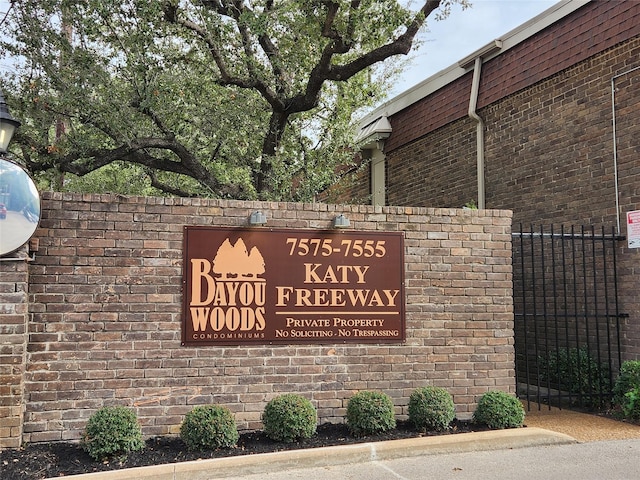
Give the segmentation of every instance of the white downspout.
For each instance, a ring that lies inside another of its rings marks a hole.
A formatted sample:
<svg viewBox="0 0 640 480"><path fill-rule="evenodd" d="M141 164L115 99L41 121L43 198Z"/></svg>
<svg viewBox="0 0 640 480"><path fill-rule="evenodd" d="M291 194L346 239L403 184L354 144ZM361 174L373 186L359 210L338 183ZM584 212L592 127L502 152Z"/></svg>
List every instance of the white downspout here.
<svg viewBox="0 0 640 480"><path fill-rule="evenodd" d="M611 79L612 113L613 152L614 181L615 187L615 199L616 217L617 235L621 234L620 216L621 216L619 197L618 159L617 150L617 126L616 121L615 88L615 80L620 77L640 69L640 66L626 71L612 77Z"/></svg>
<svg viewBox="0 0 640 480"><path fill-rule="evenodd" d="M485 182L484 173L485 169L484 162L485 158L484 147L484 123L482 119L476 112L482 65L482 57L478 56L475 60L468 115L472 119L476 122L477 158L477 179L478 201L478 209L485 209Z"/></svg>
<svg viewBox="0 0 640 480"><path fill-rule="evenodd" d="M376 142L376 147L371 152L371 204L374 206L386 206L386 190L385 167L385 163L386 157L384 153L384 140L380 140Z"/></svg>

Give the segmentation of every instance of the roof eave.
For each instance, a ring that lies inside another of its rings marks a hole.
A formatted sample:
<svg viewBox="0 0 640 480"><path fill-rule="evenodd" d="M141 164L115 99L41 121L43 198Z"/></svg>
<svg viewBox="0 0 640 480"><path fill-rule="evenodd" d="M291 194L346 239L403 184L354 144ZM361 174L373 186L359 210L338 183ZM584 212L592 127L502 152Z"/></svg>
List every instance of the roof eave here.
<svg viewBox="0 0 640 480"><path fill-rule="evenodd" d="M426 79L381 105L364 117L360 122L361 131L381 117L389 117L426 97L463 76L473 68L475 58L482 57L484 61L488 61L498 56L519 44L580 8L594 0L562 0L548 9L500 37L482 47L458 62Z"/></svg>

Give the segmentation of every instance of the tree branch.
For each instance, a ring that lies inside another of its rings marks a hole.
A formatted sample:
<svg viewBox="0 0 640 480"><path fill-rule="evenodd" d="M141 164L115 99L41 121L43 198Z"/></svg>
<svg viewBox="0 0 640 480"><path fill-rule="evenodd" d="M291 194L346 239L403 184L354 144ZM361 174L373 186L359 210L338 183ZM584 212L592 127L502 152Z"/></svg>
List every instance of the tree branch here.
<svg viewBox="0 0 640 480"><path fill-rule="evenodd" d="M167 127L162 120L151 108L147 107L142 107L141 103L139 99L136 99L131 102L131 106L133 107L144 115L150 118L151 120L157 127L165 136L167 138L171 139L175 138L175 134Z"/></svg>
<svg viewBox="0 0 640 480"><path fill-rule="evenodd" d="M178 188L172 187L167 184L162 182L159 180L155 171L151 169L144 169L151 182L151 186L160 190L166 193L181 197L190 197L194 196L194 194Z"/></svg>
<svg viewBox="0 0 640 480"><path fill-rule="evenodd" d="M394 55L407 54L410 50L415 36L428 17L440 4L442 0L427 0L408 25L406 31L391 42L366 53L345 65L332 65L333 56L345 53L351 48L349 42L341 37L337 38L325 47L320 60L311 73L305 92L290 99L287 103L287 112L294 113L307 110L316 106L319 98L319 94L323 84L326 80L339 81L345 81L367 68ZM359 3L353 1L351 5Z"/></svg>
<svg viewBox="0 0 640 480"><path fill-rule="evenodd" d="M165 4L165 19L194 33L205 43L220 73L220 78L217 83L221 85L234 86L245 89L256 89L273 108L283 109L284 105L277 93L268 84L261 80L251 62L245 62L249 73L248 79L231 74L215 40L208 31L192 21L179 17L177 13L177 6ZM241 2L237 2L240 6L224 4L218 1L202 1L201 5L212 10L221 15L228 16L235 19L243 39L243 48L247 56L255 56L250 48L250 40L248 31L242 27L239 21L240 15Z"/></svg>
<svg viewBox="0 0 640 480"><path fill-rule="evenodd" d="M153 138L137 138L129 143L113 149L99 149L83 152L76 152L65 155L56 155L41 146L37 152L42 160L35 162L31 162L27 159L30 170L34 172L45 171L55 166L61 171L83 176L111 163L117 161L123 161L143 166L149 169L179 174L193 178L219 196L230 196L242 193L241 187L222 184L183 146L173 139ZM149 154L145 149L159 149L173 152L180 160L174 161ZM35 144L32 139L24 137L20 140L26 143ZM162 190L171 193L166 188Z"/></svg>
<svg viewBox="0 0 640 480"><path fill-rule="evenodd" d="M395 55L401 54L405 55L409 53L415 37L419 30L425 22L427 18L433 11L439 7L441 0L427 0L423 6L408 25L406 31L391 42L371 51L352 61L344 65L333 65L329 67L326 80L343 81L347 80L359 72L378 62Z"/></svg>

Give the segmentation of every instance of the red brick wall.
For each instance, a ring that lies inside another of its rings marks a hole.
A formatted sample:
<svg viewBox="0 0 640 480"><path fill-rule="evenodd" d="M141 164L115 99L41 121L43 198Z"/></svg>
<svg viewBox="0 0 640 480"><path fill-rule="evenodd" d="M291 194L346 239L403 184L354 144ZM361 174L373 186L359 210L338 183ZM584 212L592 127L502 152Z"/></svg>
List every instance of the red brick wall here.
<svg viewBox="0 0 640 480"><path fill-rule="evenodd" d="M613 144L611 78L622 74L616 81L616 106L618 185L620 202L621 234L626 234L625 215L628 210L640 210L640 126L637 114L640 109L640 69L628 72L640 64L640 37L636 37L479 110L485 122L486 207L496 209L512 209L515 227L522 221L527 231L530 224L594 225L598 231L603 225L608 233L617 223ZM461 119L407 142L386 154L389 168L388 201L390 205L416 205L442 207L460 207L476 194L476 159L475 124L467 119ZM624 326L623 344L624 360L640 357L640 299L638 295L639 249L628 250L623 242L618 252L619 272L619 292L623 312L630 315Z"/></svg>
<svg viewBox="0 0 640 480"><path fill-rule="evenodd" d="M587 3L581 8L483 65L482 78L479 91L478 106L482 108L536 84L617 45L640 35L640 2L631 0L623 1L608 1L598 0ZM392 151L427 134L432 134L435 130L467 116L471 87L472 71L462 77L389 118L394 131L387 143L387 151Z"/></svg>
<svg viewBox="0 0 640 480"><path fill-rule="evenodd" d="M20 447L24 407L24 380L26 365L27 342L28 338L27 326L28 316L28 265L26 259L26 251L22 249L13 254L0 259L0 420L0 447Z"/></svg>
<svg viewBox="0 0 640 480"><path fill-rule="evenodd" d="M529 224L595 225L597 232L604 225L608 234L617 223L612 121L611 78L640 64L640 37L590 59L551 78L489 107L481 113L487 124L486 187L487 208L512 208L514 212L514 226L522 222L529 228ZM616 109L618 188L620 203L621 234L626 235L626 211L640 210L640 125L637 121L640 108L640 69L624 75L616 81ZM640 354L640 298L637 293L640 287L638 280L640 249L626 249L626 242L621 242L617 253L619 290L622 312L631 315L623 324L623 359L636 359Z"/></svg>
<svg viewBox="0 0 640 480"><path fill-rule="evenodd" d="M611 98L611 76L626 70L627 60L640 56L640 38L604 53L489 107L481 112L487 125L486 156L487 208L501 208L514 207L515 222L532 222L579 223L614 226L616 221ZM640 96L637 89L621 87L621 82L619 89L617 120L626 120L618 125L619 134L626 139L626 150L632 148L633 138L637 139L640 131L632 120L636 118L630 111L637 112ZM624 152L621 145L619 164L620 181L629 184L631 178L628 173L637 165L637 157ZM627 189L620 192L629 206L635 203L630 197L632 190ZM640 79L639 71L626 80ZM518 208L518 204L528 206Z"/></svg>
<svg viewBox="0 0 640 480"><path fill-rule="evenodd" d="M435 207L461 208L469 202L477 198L476 159L468 153L475 150L476 141L475 132L475 123L467 119L463 119L435 131L425 139L407 144L387 156L387 200L390 205L411 205Z"/></svg>
<svg viewBox="0 0 640 480"><path fill-rule="evenodd" d="M446 387L453 396L460 418L470 417L480 395L492 388L515 392L511 279L511 213L507 211L470 211L405 207L339 207L349 216L353 230L405 231L405 277L407 341L403 344L278 345L188 348L180 346L181 318L182 234L184 225L246 225L248 215L258 208L267 214L269 227L327 229L339 208L328 204L257 203L196 199L153 198L44 193L43 218L39 229L40 251L29 267L29 340L24 369L24 442L78 440L89 416L103 405L133 406L142 421L144 435L176 434L185 413L198 404L219 403L233 409L240 429L257 429L265 403L281 392L297 392L309 398L317 408L321 422L342 422L348 398L361 389L383 390L394 399L397 415L405 415L409 396L414 388L428 384ZM2 402L14 399L4 391ZM7 267L0 262L3 278Z"/></svg>
<svg viewBox="0 0 640 480"><path fill-rule="evenodd" d="M640 35L640 1L607 1L595 0L587 3L579 9L486 64L482 71L485 81L478 100L478 106L483 107L555 75L636 36Z"/></svg>

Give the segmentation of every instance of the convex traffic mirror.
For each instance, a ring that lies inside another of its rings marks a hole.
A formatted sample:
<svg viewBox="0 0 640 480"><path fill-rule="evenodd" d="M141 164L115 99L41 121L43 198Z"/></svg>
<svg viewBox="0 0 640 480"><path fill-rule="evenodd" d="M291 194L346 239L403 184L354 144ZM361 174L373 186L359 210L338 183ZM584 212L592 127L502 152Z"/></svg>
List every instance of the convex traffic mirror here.
<svg viewBox="0 0 640 480"><path fill-rule="evenodd" d="M39 223L41 211L40 196L35 184L27 172L20 165L4 159L0 159L0 256L10 253L20 248L33 236Z"/></svg>

